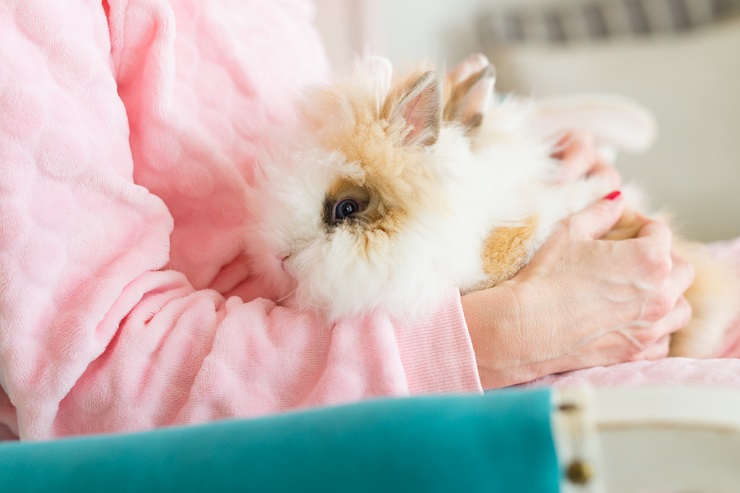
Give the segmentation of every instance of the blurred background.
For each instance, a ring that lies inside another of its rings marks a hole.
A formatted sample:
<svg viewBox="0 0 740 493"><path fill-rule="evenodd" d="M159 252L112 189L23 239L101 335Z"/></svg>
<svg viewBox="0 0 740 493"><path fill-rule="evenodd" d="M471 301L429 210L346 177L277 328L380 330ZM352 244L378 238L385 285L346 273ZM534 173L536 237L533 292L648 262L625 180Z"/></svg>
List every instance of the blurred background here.
<svg viewBox="0 0 740 493"><path fill-rule="evenodd" d="M424 61L436 62L438 67L450 67L472 52L483 52L497 65L497 90L539 96L587 92L617 92L639 100L655 114L659 129L658 141L650 151L639 156L622 155L618 165L626 180L637 182L648 192L652 208L670 210L680 231L690 238L705 241L729 239L740 235L740 12L740 0L316 0L318 26L335 70L346 70L357 53L373 52L390 58L398 72Z"/></svg>

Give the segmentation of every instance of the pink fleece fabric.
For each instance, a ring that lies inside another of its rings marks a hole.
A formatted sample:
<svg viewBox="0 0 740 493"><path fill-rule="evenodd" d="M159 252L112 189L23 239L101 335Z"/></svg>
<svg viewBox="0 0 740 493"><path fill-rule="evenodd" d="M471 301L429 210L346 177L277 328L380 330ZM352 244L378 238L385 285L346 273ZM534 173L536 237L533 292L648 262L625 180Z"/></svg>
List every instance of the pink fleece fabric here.
<svg viewBox="0 0 740 493"><path fill-rule="evenodd" d="M400 324L379 313L330 325L315 314L292 312L264 299L246 301L232 295L249 276L238 256L244 247L242 228L248 220L243 187L251 178L256 149L268 126L292 119L291 100L304 85L320 81L328 66L312 21L312 6L307 0L168 0L50 1L12 0L0 2L0 383L0 438L40 439L75 434L137 430L351 401L375 396L435 392L481 391L474 356L456 291L422 320Z"/></svg>

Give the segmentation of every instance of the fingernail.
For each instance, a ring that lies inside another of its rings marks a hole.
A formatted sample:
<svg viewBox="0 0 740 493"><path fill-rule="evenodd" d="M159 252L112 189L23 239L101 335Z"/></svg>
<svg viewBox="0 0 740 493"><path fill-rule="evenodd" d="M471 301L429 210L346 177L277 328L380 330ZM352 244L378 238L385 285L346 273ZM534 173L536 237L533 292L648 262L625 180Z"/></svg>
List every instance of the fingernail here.
<svg viewBox="0 0 740 493"><path fill-rule="evenodd" d="M621 195L621 191L617 191L619 190L615 191L614 191L605 196L604 199L609 200L614 200Z"/></svg>

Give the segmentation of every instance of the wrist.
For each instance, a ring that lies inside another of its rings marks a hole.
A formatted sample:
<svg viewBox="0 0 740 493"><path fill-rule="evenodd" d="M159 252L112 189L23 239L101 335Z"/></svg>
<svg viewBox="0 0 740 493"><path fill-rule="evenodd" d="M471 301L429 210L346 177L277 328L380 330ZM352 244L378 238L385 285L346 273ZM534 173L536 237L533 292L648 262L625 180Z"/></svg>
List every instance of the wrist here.
<svg viewBox="0 0 740 493"><path fill-rule="evenodd" d="M521 350L519 302L517 298L517 288L511 283L503 283L496 287L467 294L461 297L462 308L472 343L481 384L484 389L503 387L526 381L527 376L521 374L525 369L519 354Z"/></svg>
<svg viewBox="0 0 740 493"><path fill-rule="evenodd" d="M553 331L553 320L549 320L550 310L537 301L539 296L536 282L518 282L515 278L496 287L462 296L462 306L476 359L480 381L484 389L499 388L524 383L549 374L560 371L559 353L554 347L556 335Z"/></svg>

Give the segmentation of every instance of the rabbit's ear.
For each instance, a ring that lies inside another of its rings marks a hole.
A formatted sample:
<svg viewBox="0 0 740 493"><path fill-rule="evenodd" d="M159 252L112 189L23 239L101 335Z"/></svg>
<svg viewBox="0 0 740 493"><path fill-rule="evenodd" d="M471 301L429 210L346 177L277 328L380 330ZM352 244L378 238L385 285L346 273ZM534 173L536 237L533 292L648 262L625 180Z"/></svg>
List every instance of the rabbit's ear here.
<svg viewBox="0 0 740 493"><path fill-rule="evenodd" d="M469 56L459 63L451 70L447 73L447 81L453 87L455 87L462 83L475 74L479 73L491 64L487 57L481 53L476 53Z"/></svg>
<svg viewBox="0 0 740 493"><path fill-rule="evenodd" d="M490 105L493 97L495 81L495 71L493 67L483 55L471 55L448 74L448 82L450 86L449 96L445 104L443 117L445 121L457 121L470 130L477 128L481 124L483 117Z"/></svg>
<svg viewBox="0 0 740 493"><path fill-rule="evenodd" d="M370 81L370 87L377 91L379 104L382 104L385 97L391 89L393 68L389 60L383 57L375 55L372 55L355 62L354 72L355 80L365 80Z"/></svg>
<svg viewBox="0 0 740 493"><path fill-rule="evenodd" d="M383 113L391 124L399 123L405 125L404 145L419 145L428 146L436 143L439 135L442 118L442 88L441 79L438 73L432 71L428 71L404 84L397 91L392 91L385 103Z"/></svg>
<svg viewBox="0 0 740 493"><path fill-rule="evenodd" d="M644 151L652 145L657 133L655 119L649 111L634 101L621 96L605 94L594 94L590 95L564 96L542 100L536 103L533 121L535 134L544 140L550 139L556 140L569 131L582 130L592 133L599 145L635 153Z"/></svg>

